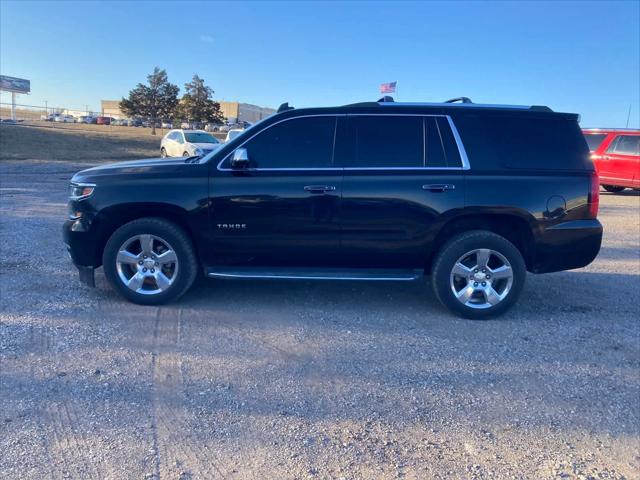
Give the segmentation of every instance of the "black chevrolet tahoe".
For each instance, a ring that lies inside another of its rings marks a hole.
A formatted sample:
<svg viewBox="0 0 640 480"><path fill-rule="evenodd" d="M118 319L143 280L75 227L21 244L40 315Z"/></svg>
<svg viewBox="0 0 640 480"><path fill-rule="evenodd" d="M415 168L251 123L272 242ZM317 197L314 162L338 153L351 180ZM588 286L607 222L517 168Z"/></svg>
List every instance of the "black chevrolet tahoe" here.
<svg viewBox="0 0 640 480"><path fill-rule="evenodd" d="M84 283L94 286L94 270L102 265L108 282L124 297L139 304L158 304L177 299L190 288L199 271L212 278L255 278L412 281L427 273L438 301L456 314L469 318L486 318L501 314L514 304L522 290L527 272L544 273L583 267L593 261L600 249L603 228L598 220L598 181L576 114L558 113L544 106L505 106L476 104L465 98L443 103L398 103L388 99L329 108L294 109L283 103L279 111L204 157L131 161L86 169L72 177L68 219L63 226L64 241Z"/></svg>

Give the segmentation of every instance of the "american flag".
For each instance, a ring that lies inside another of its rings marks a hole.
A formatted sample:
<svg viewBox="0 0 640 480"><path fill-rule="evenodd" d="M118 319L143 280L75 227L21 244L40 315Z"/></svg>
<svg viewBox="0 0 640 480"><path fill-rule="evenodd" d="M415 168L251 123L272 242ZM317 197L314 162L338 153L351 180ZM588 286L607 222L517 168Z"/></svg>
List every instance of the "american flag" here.
<svg viewBox="0 0 640 480"><path fill-rule="evenodd" d="M396 89L396 85L397 83L396 81L388 83L384 83L380 85L380 93L382 94L391 93L395 93Z"/></svg>

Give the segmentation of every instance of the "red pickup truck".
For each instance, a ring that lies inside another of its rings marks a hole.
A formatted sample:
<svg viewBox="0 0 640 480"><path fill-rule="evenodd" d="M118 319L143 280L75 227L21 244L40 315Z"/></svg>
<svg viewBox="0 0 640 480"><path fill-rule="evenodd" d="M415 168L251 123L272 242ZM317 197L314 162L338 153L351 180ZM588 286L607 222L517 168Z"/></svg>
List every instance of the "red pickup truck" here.
<svg viewBox="0 0 640 480"><path fill-rule="evenodd" d="M630 129L583 129L583 133L587 142L599 176L601 186L608 192L620 192L627 188L640 189L640 130Z"/></svg>

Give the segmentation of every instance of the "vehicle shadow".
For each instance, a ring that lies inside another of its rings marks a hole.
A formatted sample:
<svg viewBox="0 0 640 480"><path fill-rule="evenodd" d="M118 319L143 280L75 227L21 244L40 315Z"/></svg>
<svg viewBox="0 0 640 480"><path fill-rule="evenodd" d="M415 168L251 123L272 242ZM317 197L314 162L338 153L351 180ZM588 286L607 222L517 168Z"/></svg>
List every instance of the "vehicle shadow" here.
<svg viewBox="0 0 640 480"><path fill-rule="evenodd" d="M181 304L196 309L205 309L220 302L230 309L241 308L250 305L254 308L279 308L284 306L297 308L328 309L354 312L362 309L366 311L391 312L401 317L409 311L430 317L453 317L440 307L431 290L428 278L420 281L412 282L293 281L285 280L219 280L205 279L181 300ZM576 270L542 275L528 274L526 284L520 300L513 310L502 317L502 321L518 321L525 312L530 320L542 319L546 315L559 312L576 313L603 312L612 308L634 314L640 312L640 306L632 299L640 293L640 276L629 273L611 273ZM610 249L613 257L626 256L628 249Z"/></svg>
<svg viewBox="0 0 640 480"><path fill-rule="evenodd" d="M627 188L621 192L608 192L604 190L600 189L600 195L610 197L608 196L614 197L619 196L632 197L636 197L640 196L640 189L635 189Z"/></svg>

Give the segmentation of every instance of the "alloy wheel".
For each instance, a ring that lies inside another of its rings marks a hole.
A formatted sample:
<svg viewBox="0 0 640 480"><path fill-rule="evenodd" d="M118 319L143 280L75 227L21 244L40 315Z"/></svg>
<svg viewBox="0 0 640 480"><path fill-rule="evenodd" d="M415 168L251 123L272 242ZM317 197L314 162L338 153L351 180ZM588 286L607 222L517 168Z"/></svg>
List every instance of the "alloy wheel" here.
<svg viewBox="0 0 640 480"><path fill-rule="evenodd" d="M476 309L484 309L493 307L505 299L512 288L514 276L512 266L504 256L495 250L487 249L476 249L463 254L453 266L450 276L450 287L457 300L464 305Z"/></svg>
<svg viewBox="0 0 640 480"><path fill-rule="evenodd" d="M177 279L179 264L175 251L169 243L160 237L149 234L141 234L130 238L124 242L118 251L116 259L116 267L119 279L131 290L139 294L150 295L158 294L167 290Z"/></svg>

